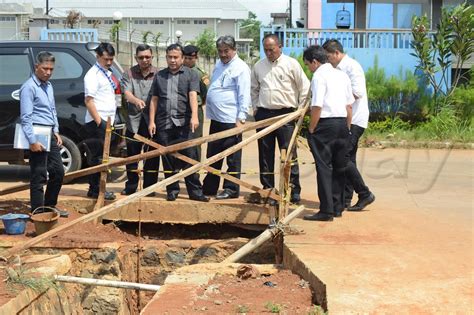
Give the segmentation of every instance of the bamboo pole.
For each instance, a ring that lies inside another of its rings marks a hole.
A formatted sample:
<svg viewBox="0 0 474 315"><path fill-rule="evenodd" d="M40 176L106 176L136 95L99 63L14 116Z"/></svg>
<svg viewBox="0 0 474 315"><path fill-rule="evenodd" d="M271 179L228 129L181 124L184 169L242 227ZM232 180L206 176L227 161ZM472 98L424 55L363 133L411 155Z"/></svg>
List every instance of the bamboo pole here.
<svg viewBox="0 0 474 315"><path fill-rule="evenodd" d="M107 173L108 169L100 172L99 191L98 198L93 210L94 211L103 207L104 206L106 189ZM106 130L104 141L102 159L102 163L107 163L109 159L110 146L112 130L111 129L111 117L107 117ZM100 221L97 219L93 222L97 223Z"/></svg>
<svg viewBox="0 0 474 315"><path fill-rule="evenodd" d="M235 263L272 238L272 236L279 232L280 232L278 227L273 227L275 228L268 229L263 232L258 236L250 241L223 261L221 263L225 264L226 263ZM302 205L297 208L291 213L280 221L281 224L287 224L289 223L304 211L305 207Z"/></svg>
<svg viewBox="0 0 474 315"><path fill-rule="evenodd" d="M195 172L204 166L212 164L241 149L253 141L257 140L296 118L300 115L302 110L301 109L288 115L277 122L256 133L239 143L207 159L203 162L198 163L172 176L154 184L144 189L117 201L102 208L59 226L56 228L17 245L6 251L4 258L8 258L30 247L54 236L61 232L69 229L79 223L83 223L91 221L132 202L170 184Z"/></svg>
<svg viewBox="0 0 474 315"><path fill-rule="evenodd" d="M274 198L276 201L279 197L272 191L264 190L252 184L248 183L228 174L224 174L220 171L210 166L203 167L208 171L213 173L221 177L239 185L260 193L262 195L268 195L267 197ZM134 138L146 144L151 147L153 147L157 149L161 149L165 148L165 147L157 143L135 133ZM192 165L199 163L199 162L188 157L180 153L171 153L171 155L179 159Z"/></svg>
<svg viewBox="0 0 474 315"><path fill-rule="evenodd" d="M228 137L245 132L246 131L268 126L285 117L285 115L279 116L256 122L247 123L242 126L234 128L199 138L190 140L169 146L161 150L154 150L125 158L118 158L111 161L106 164L102 164L65 174L63 181L63 183L67 183L75 179L115 167L124 165L146 159L150 159L162 155L178 151L204 143L213 141ZM0 196L17 192L29 189L30 185L29 184L22 184L9 187L0 190Z"/></svg>
<svg viewBox="0 0 474 315"><path fill-rule="evenodd" d="M128 289L136 290L159 291L161 287L160 285L154 285L138 283L130 282L119 281L99 279L85 278L69 276L54 275L54 281L69 283L76 283L85 285L89 285L110 287Z"/></svg>

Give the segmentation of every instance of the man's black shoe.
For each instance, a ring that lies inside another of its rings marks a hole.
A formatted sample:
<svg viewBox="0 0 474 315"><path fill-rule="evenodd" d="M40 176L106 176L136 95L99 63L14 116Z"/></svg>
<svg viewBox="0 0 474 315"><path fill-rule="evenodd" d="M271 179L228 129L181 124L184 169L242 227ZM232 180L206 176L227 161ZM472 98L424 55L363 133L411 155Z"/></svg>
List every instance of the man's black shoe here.
<svg viewBox="0 0 474 315"><path fill-rule="evenodd" d="M340 211L335 211L334 213L334 217L342 217L342 213L344 210Z"/></svg>
<svg viewBox="0 0 474 315"><path fill-rule="evenodd" d="M204 202L209 202L210 198L205 196L206 195L200 195L198 196L190 196L189 199L192 200Z"/></svg>
<svg viewBox="0 0 474 315"><path fill-rule="evenodd" d="M115 200L116 198L115 194L112 192L106 191L104 195L104 199L107 200ZM88 197L96 199L98 198L99 193L97 192L88 191L87 196Z"/></svg>
<svg viewBox="0 0 474 315"><path fill-rule="evenodd" d="M291 203L299 205L299 204L301 200L301 198L299 194L293 194L290 199L290 201Z"/></svg>
<svg viewBox="0 0 474 315"><path fill-rule="evenodd" d="M320 212L310 215L306 215L304 216L304 220L321 221L333 221L333 217L332 215Z"/></svg>
<svg viewBox="0 0 474 315"><path fill-rule="evenodd" d="M171 194L167 194L167 201L175 201L177 197L177 195L170 193Z"/></svg>
<svg viewBox="0 0 474 315"><path fill-rule="evenodd" d="M219 200L230 199L234 199L239 197L239 194L231 192L228 190L223 190L223 191L216 195L216 199Z"/></svg>
<svg viewBox="0 0 474 315"><path fill-rule="evenodd" d="M375 197L374 194L370 193L371 194L367 197L362 199L359 199L355 205L348 208L347 210L350 211L361 211L366 207L375 201Z"/></svg>
<svg viewBox="0 0 474 315"><path fill-rule="evenodd" d="M120 194L123 195L130 195L136 192L134 191L130 191L126 189L122 190Z"/></svg>

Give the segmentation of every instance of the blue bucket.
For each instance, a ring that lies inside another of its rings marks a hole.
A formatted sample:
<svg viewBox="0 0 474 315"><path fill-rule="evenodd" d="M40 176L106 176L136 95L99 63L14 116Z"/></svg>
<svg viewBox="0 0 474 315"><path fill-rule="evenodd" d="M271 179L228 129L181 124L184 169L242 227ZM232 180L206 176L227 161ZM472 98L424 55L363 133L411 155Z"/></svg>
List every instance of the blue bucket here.
<svg viewBox="0 0 474 315"><path fill-rule="evenodd" d="M25 231L26 226L26 222L29 218L29 215L25 214L16 214L10 213L0 217L0 218L3 222L3 224L5 228L6 233L10 235L14 235L23 234Z"/></svg>

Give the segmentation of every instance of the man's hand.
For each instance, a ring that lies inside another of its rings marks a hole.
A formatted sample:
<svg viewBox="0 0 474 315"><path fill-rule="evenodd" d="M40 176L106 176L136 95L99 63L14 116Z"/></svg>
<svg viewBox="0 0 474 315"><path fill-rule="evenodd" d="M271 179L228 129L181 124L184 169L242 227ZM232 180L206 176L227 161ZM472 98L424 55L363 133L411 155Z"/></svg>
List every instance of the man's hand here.
<svg viewBox="0 0 474 315"><path fill-rule="evenodd" d="M144 109L146 105L144 101L140 99L137 99L136 103L135 101L135 105L138 109L142 110Z"/></svg>
<svg viewBox="0 0 474 315"><path fill-rule="evenodd" d="M97 127L99 127L101 125L102 121L103 120L99 117L98 119L94 119L95 122Z"/></svg>
<svg viewBox="0 0 474 315"><path fill-rule="evenodd" d="M151 121L150 122L148 128L148 129L150 136L154 137L153 136L155 135L156 131L156 127L155 122Z"/></svg>
<svg viewBox="0 0 474 315"><path fill-rule="evenodd" d="M198 115L193 115L191 118L190 123L190 127L192 132L194 133L196 131L199 126L199 120L197 116Z"/></svg>
<svg viewBox="0 0 474 315"><path fill-rule="evenodd" d="M239 127L244 125L246 123L241 122L241 120L237 120L236 123L236 127Z"/></svg>
<svg viewBox="0 0 474 315"><path fill-rule="evenodd" d="M30 151L35 152L40 152L45 150L45 147L39 142L35 142L37 143L30 144Z"/></svg>
<svg viewBox="0 0 474 315"><path fill-rule="evenodd" d="M58 147L62 147L63 143L61 136L60 137L59 133L55 133L54 135L55 135Z"/></svg>

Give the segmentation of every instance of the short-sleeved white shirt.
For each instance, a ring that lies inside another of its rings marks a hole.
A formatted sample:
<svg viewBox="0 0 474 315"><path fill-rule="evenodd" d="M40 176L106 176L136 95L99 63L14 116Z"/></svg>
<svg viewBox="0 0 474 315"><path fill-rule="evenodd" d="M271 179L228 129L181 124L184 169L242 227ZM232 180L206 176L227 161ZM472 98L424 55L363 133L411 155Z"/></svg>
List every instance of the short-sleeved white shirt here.
<svg viewBox="0 0 474 315"><path fill-rule="evenodd" d="M311 81L312 99L312 106L322 107L321 118L326 118L347 117L347 113L346 106L351 104L355 101L352 92L351 83L349 77L343 71L333 68L331 64L327 63L320 66L315 72Z"/></svg>
<svg viewBox="0 0 474 315"><path fill-rule="evenodd" d="M109 116L113 125L116 112L116 107L115 92L109 80L101 70L95 65L89 69L84 78L85 95L94 98L94 103L98 112L100 117L106 121ZM93 119L88 110L85 117L85 122L87 123L93 120ZM107 69L107 75L111 76L112 72Z"/></svg>
<svg viewBox="0 0 474 315"><path fill-rule="evenodd" d="M352 105L352 124L357 125L363 128L367 128L368 124L369 116L368 99L366 87L366 83L365 74L361 65L355 60L351 58L346 54L341 60L337 66L337 68L341 70L347 74L351 80L351 84L353 93L357 98Z"/></svg>

